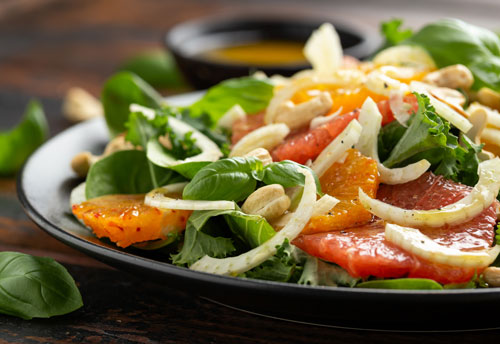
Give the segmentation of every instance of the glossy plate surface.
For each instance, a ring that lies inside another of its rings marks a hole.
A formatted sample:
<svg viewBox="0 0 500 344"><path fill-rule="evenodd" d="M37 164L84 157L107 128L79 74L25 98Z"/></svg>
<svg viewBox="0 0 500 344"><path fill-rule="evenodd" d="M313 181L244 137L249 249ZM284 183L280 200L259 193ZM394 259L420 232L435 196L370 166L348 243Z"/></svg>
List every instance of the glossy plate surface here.
<svg viewBox="0 0 500 344"><path fill-rule="evenodd" d="M227 277L192 271L162 262L165 258L154 254L146 256L144 251L120 249L95 237L72 216L69 204L69 192L82 181L75 176L70 167L70 161L75 154L87 150L100 155L108 139L108 135L104 120L96 119L75 126L54 137L34 153L28 161L18 179L18 192L20 200L28 214L37 225L59 240L108 264L184 290L188 290L195 294L238 309L273 317L321 325L364 329L430 331L500 328L500 321L497 310L500 305L500 288L469 290L422 291L377 290L302 286L298 285ZM173 103L187 104L198 97L199 92L169 99Z"/></svg>

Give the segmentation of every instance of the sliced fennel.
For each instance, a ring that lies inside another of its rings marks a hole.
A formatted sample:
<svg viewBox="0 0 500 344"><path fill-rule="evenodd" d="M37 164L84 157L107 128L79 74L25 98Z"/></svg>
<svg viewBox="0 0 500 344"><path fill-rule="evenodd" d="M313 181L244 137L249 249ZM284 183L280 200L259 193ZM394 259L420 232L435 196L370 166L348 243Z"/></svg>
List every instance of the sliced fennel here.
<svg viewBox="0 0 500 344"><path fill-rule="evenodd" d="M386 221L406 226L419 226L440 227L446 225L452 225L462 223L468 221L478 215L493 203L499 193L500 187L500 158L496 158L481 162L478 169L479 180L469 195L454 203L439 209L427 210L408 210L397 207L391 205L369 197L360 187L359 192L359 198L361 203L367 210Z"/></svg>
<svg viewBox="0 0 500 344"><path fill-rule="evenodd" d="M320 154L312 164L311 168L320 178L326 170L334 163L341 159L345 152L357 143L360 137L363 128L357 120L352 120L349 124Z"/></svg>
<svg viewBox="0 0 500 344"><path fill-rule="evenodd" d="M235 203L231 201L214 201L192 200L185 200L168 197L169 194L177 194L182 193L183 188L189 183L186 182L182 183L177 183L158 188L148 193L145 198L145 204L149 206L165 209L194 210L217 210L236 209Z"/></svg>
<svg viewBox="0 0 500 344"><path fill-rule="evenodd" d="M333 75L341 66L343 62L343 54L340 39L332 24L328 23L324 23L316 30L312 34L306 43L304 49L304 54L316 73L324 75Z"/></svg>
<svg viewBox="0 0 500 344"><path fill-rule="evenodd" d="M190 266L190 269L200 271L224 275L237 275L245 272L259 265L271 257L276 253L276 247L282 244L285 239L292 240L300 233L311 217L316 199L316 186L313 175L309 171L302 169L301 171L305 176L305 183L302 197L299 205L294 214L282 230L263 244L247 252L235 257L220 259L205 256Z"/></svg>
<svg viewBox="0 0 500 344"><path fill-rule="evenodd" d="M373 63L378 66L384 66L388 65L404 67L409 67L419 69L428 69L432 70L437 68L432 58L425 49L417 46L405 45L400 45L381 50L373 59Z"/></svg>
<svg viewBox="0 0 500 344"><path fill-rule="evenodd" d="M235 121L242 119L246 116L246 113L242 107L238 104L237 104L232 107L218 120L217 125L218 127L227 129L231 129L232 126Z"/></svg>
<svg viewBox="0 0 500 344"><path fill-rule="evenodd" d="M420 82L412 81L410 84L410 91L420 93L426 95L429 99L430 103L435 109L436 113L448 121L453 125L463 132L466 133L472 128L472 124L463 116L447 104L442 101L438 99L428 92L426 84Z"/></svg>
<svg viewBox="0 0 500 344"><path fill-rule="evenodd" d="M270 124L250 132L234 145L229 155L231 157L243 156L248 153L257 148L262 148L270 150L282 142L289 133L291 131L286 124L280 123L278 124Z"/></svg>
<svg viewBox="0 0 500 344"><path fill-rule="evenodd" d="M337 205L340 201L336 198L327 194L324 194L320 199L315 202L314 208L312 216L316 216L323 215L327 213Z"/></svg>
<svg viewBox="0 0 500 344"><path fill-rule="evenodd" d="M168 124L172 129L175 134L181 137L190 132L192 133L191 138L195 140L194 145L200 149L201 153L183 160L178 160L164 151L161 145L156 138L149 141L147 145L147 158L156 165L167 168L178 165L191 162L208 161L217 161L223 154L217 145L205 135L186 123L174 117L168 117ZM135 104L130 104L130 112L140 112L149 118L153 118L156 116L156 112L152 109Z"/></svg>
<svg viewBox="0 0 500 344"><path fill-rule="evenodd" d="M86 201L87 200L85 192L86 183L84 182L77 186L71 191L70 198L70 208L74 205L76 205Z"/></svg>
<svg viewBox="0 0 500 344"><path fill-rule="evenodd" d="M387 240L416 255L432 262L455 266L473 268L479 268L488 266L493 263L500 252L500 244L489 249L470 251L463 251L441 245L437 243L422 233L417 229L399 226L394 224L386 224L385 232L385 236Z"/></svg>
<svg viewBox="0 0 500 344"><path fill-rule="evenodd" d="M408 85L405 84L384 74L380 70L376 70L368 74L365 86L371 91L377 94L384 95L388 97L392 94L390 93L392 92L408 93Z"/></svg>
<svg viewBox="0 0 500 344"><path fill-rule="evenodd" d="M359 141L354 147L366 156L373 158L377 163L378 170L380 175L380 179L382 183L392 185L405 183L416 179L426 172L431 165L428 161L424 159L417 162L401 168L395 168L391 169L384 166L380 161L378 156L377 145L378 136L381 126L382 116L375 102L369 96L365 101L360 111L359 120L363 128Z"/></svg>

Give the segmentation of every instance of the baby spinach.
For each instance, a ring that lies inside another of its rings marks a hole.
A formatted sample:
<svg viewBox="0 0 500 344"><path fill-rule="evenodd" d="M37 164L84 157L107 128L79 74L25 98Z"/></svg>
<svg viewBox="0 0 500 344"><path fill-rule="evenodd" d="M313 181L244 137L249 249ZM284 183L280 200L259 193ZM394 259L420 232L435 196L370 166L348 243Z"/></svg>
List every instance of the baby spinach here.
<svg viewBox="0 0 500 344"><path fill-rule="evenodd" d="M433 280L421 278L402 278L400 279L374 280L360 283L355 286L361 288L389 289L396 289L419 290L440 290L444 288L440 284Z"/></svg>
<svg viewBox="0 0 500 344"><path fill-rule="evenodd" d="M273 95L274 86L269 81L259 79L252 77L244 77L240 78L235 78L224 81L217 85L210 88L204 96L190 107L191 115L195 117L199 116L205 113L209 115L214 124L234 105L238 104L244 109L246 113L253 114L265 109Z"/></svg>
<svg viewBox="0 0 500 344"><path fill-rule="evenodd" d="M203 161L197 161L193 162L189 162L172 166L170 168L178 173L188 179L193 179L196 174L203 168L212 163L213 162Z"/></svg>
<svg viewBox="0 0 500 344"><path fill-rule="evenodd" d="M161 108L162 98L152 87L139 77L132 73L123 71L116 74L106 81L101 96L106 120L111 136L116 136L126 130L125 124L129 117L129 106L133 103L156 109Z"/></svg>
<svg viewBox="0 0 500 344"><path fill-rule="evenodd" d="M231 230L241 241L245 243L251 248L259 246L274 236L276 232L264 217L257 215L252 215L246 214L238 210L234 210L224 215L224 217Z"/></svg>
<svg viewBox="0 0 500 344"><path fill-rule="evenodd" d="M38 318L46 318L71 312L79 308L83 305L82 299L75 282L64 267L49 257L36 257L21 253L13 252L0 252L0 313L7 314L27 319Z"/></svg>
<svg viewBox="0 0 500 344"><path fill-rule="evenodd" d="M184 189L183 194L183 199L200 200L232 200L236 202L243 200L249 196L255 189L257 184L256 177L263 169L262 162L256 158L229 158L217 161L210 164L201 169Z"/></svg>
<svg viewBox="0 0 500 344"><path fill-rule="evenodd" d="M98 161L92 165L87 176L86 183L86 197L89 199L110 194L137 194L149 192L154 188L171 183L184 180L173 171L155 166L149 162L144 151L134 150L125 150L116 152Z"/></svg>
<svg viewBox="0 0 500 344"><path fill-rule="evenodd" d="M48 138L48 125L41 104L35 100L31 100L27 107L22 121L14 128L9 131L4 132L0 132L0 176L10 175L15 173L22 165L32 152L42 144Z"/></svg>

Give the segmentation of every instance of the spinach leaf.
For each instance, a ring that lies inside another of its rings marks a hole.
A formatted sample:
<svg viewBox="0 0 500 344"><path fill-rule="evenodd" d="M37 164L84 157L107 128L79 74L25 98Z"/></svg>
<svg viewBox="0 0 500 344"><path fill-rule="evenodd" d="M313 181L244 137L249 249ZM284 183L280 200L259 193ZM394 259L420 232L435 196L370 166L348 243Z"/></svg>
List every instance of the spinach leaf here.
<svg viewBox="0 0 500 344"><path fill-rule="evenodd" d="M224 159L214 162L201 169L184 189L183 194L183 199L200 200L231 200L238 202L248 197L255 189L257 184L256 180L262 174L263 168L262 163L259 159L251 157L249 158L241 158L237 157Z"/></svg>
<svg viewBox="0 0 500 344"><path fill-rule="evenodd" d="M378 140L378 152L380 160L382 161L386 160L389 156L391 152L396 145L401 139L405 132L406 132L407 128L395 120L386 125L382 127L379 133ZM412 119L416 116L412 116L407 124L410 124Z"/></svg>
<svg viewBox="0 0 500 344"><path fill-rule="evenodd" d="M158 88L178 88L187 87L178 68L171 54L163 50L150 50L137 55L126 61L120 68L119 70L133 72L153 87Z"/></svg>
<svg viewBox="0 0 500 344"><path fill-rule="evenodd" d="M16 316L24 319L43 318L69 313L83 306L82 298L74 281L65 268L51 258L45 257L37 257L15 252L0 252L0 313Z"/></svg>
<svg viewBox="0 0 500 344"><path fill-rule="evenodd" d="M304 186L305 180L305 176L297 170L300 168L307 169L314 176L317 188L317 192L320 196L323 194L321 190L321 185L317 176L315 172L314 172L308 167L289 160L285 160L278 162L272 163L264 167L264 174L261 180L263 182L266 184L279 184L285 187Z"/></svg>
<svg viewBox="0 0 500 344"><path fill-rule="evenodd" d="M32 152L42 144L48 138L48 125L41 104L35 100L31 100L27 107L22 121L14 128L9 131L0 133L0 176L4 176L14 174L22 165Z"/></svg>
<svg viewBox="0 0 500 344"><path fill-rule="evenodd" d="M294 257L294 247L286 239L285 242L277 248L276 254L258 266L246 272L239 277L274 281L296 283L299 279L302 273L303 268L299 261Z"/></svg>
<svg viewBox="0 0 500 344"><path fill-rule="evenodd" d="M214 122L208 114L204 113L197 117L191 116L189 109L186 109L177 115L177 119L178 118L191 126L205 135L219 146L226 157L229 153L229 133L221 133L220 131L209 129L214 126L216 122Z"/></svg>
<svg viewBox="0 0 500 344"><path fill-rule="evenodd" d="M174 171L157 167L149 162L144 151L134 150L125 150L116 152L98 161L92 165L87 176L86 183L86 197L89 199L110 194L137 194L149 192L154 188L183 180L183 178L177 175Z"/></svg>
<svg viewBox="0 0 500 344"><path fill-rule="evenodd" d="M172 255L173 264L184 266L185 265L190 265L206 255L217 258L223 258L233 253L236 249L231 239L221 236L220 226L208 226L207 222L217 215L221 215L221 211L215 210L211 211L194 211L188 220L187 224L182 248L178 254Z"/></svg>
<svg viewBox="0 0 500 344"><path fill-rule="evenodd" d="M156 109L161 108L162 99L160 95L149 85L143 80L135 74L128 72L119 72L108 79L104 86L101 97L106 120L111 136L116 136L126 130L125 124L129 117L129 106L133 103Z"/></svg>
<svg viewBox="0 0 500 344"><path fill-rule="evenodd" d="M392 19L392 20L381 23L381 31L385 39L385 43L383 48L385 48L396 45L401 42L411 37L413 33L411 29L407 29L403 30L401 28L403 21L402 19Z"/></svg>
<svg viewBox="0 0 500 344"><path fill-rule="evenodd" d="M441 285L433 280L420 278L403 278L399 279L375 280L360 283L355 286L361 288L391 289L397 289L420 290L433 290L444 289Z"/></svg>
<svg viewBox="0 0 500 344"><path fill-rule="evenodd" d="M238 104L244 109L246 113L253 114L265 109L273 95L273 86L270 82L250 77L244 77L226 80L217 85L210 88L204 96L190 107L191 115L195 117L199 116L205 113L209 115L214 124L234 105Z"/></svg>
<svg viewBox="0 0 500 344"><path fill-rule="evenodd" d="M432 57L436 64L440 67L456 64L462 64L470 68L474 76L475 80L473 87L476 90L485 86L491 88L496 91L500 91L500 38L494 33L486 29L472 25L457 19L443 19L425 26L414 35L407 40L403 41L402 44L415 44L420 46L427 50Z"/></svg>
<svg viewBox="0 0 500 344"><path fill-rule="evenodd" d="M195 162L189 162L172 166L170 166L170 168L178 173L188 179L193 179L196 174L203 168L212 163L213 162L203 161L197 161Z"/></svg>

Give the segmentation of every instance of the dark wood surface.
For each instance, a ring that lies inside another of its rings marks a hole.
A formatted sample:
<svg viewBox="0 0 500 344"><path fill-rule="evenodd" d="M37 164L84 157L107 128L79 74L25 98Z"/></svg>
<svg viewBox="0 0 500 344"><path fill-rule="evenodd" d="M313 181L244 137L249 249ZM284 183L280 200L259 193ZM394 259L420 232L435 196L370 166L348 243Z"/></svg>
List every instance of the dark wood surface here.
<svg viewBox="0 0 500 344"><path fill-rule="evenodd" d="M327 328L293 323L260 317L224 307L186 293L111 268L60 243L35 226L25 215L17 200L14 178L0 180L0 250L20 251L42 256L51 256L66 266L79 285L84 301L84 307L69 315L49 319L26 321L0 314L0 343L299 343L364 342L449 343L496 342L500 336L500 330L460 333L432 333L416 334L372 332ZM49 119L52 135L71 125L61 115L62 96L70 86L81 86L97 96L104 81L127 58L141 51L162 46L161 38L164 32L175 23L191 18L216 13L267 9L281 10L284 6L279 2L269 4L261 0L253 4L215 1L95 0L25 0L0 2L0 129L8 128L18 121L28 100L34 96L42 101ZM299 7L311 12L311 6L295 2L285 10L295 12ZM345 3L335 14L347 13L349 8ZM324 9L329 4L319 1L318 6ZM370 17L373 26L379 20ZM463 316L482 316L469 314Z"/></svg>

